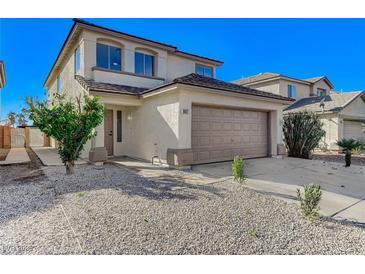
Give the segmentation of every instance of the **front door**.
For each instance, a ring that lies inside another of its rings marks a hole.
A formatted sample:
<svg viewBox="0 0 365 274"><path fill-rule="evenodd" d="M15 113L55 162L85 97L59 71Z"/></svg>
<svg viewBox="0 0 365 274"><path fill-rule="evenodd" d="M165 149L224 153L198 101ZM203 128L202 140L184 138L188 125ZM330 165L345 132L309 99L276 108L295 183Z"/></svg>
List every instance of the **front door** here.
<svg viewBox="0 0 365 274"><path fill-rule="evenodd" d="M108 155L113 155L113 110L106 110L104 118L104 145L106 148Z"/></svg>

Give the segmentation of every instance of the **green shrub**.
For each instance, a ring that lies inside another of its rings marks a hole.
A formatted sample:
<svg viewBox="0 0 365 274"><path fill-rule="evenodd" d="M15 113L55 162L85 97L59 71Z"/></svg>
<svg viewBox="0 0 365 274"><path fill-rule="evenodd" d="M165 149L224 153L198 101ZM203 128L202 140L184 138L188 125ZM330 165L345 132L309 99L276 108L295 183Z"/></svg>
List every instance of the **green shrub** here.
<svg viewBox="0 0 365 274"><path fill-rule="evenodd" d="M319 206L318 206L321 199L322 195L321 187L318 185L308 184L310 185L304 185L304 196L301 194L300 189L297 189L297 195L299 202L300 200L300 205L303 212L308 218L313 219L317 217L318 216Z"/></svg>
<svg viewBox="0 0 365 274"><path fill-rule="evenodd" d="M318 115L312 112L304 111L305 112L291 113L284 116L283 121L283 129L285 145L287 149L289 157L293 157L304 158L308 159L312 150L317 147L318 147L321 140L325 135L325 132L322 128L323 124L320 120Z"/></svg>
<svg viewBox="0 0 365 274"><path fill-rule="evenodd" d="M234 177L234 181L241 183L245 181L244 168L245 162L243 156L235 156L233 162L231 166L232 173Z"/></svg>
<svg viewBox="0 0 365 274"><path fill-rule="evenodd" d="M359 147L357 148L352 149L352 154L355 155L361 155L363 152L363 148Z"/></svg>

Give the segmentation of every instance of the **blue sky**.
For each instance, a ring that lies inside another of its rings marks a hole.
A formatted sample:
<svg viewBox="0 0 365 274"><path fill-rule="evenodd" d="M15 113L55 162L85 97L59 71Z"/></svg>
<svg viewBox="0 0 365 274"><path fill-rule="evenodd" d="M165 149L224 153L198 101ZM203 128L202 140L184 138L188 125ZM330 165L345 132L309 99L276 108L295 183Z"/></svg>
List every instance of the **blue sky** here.
<svg viewBox="0 0 365 274"><path fill-rule="evenodd" d="M221 60L226 63L217 71L217 78L228 81L263 72L276 72L299 78L307 78L326 74L334 84L336 90L350 91L355 90L365 90L365 52L364 48L365 38L365 20L361 19L85 19L91 22L135 35L177 46L181 50ZM1 94L1 118L11 111L18 112L26 96L33 96L45 99L43 85L44 81L72 24L72 19L0 19L0 57L5 63L7 83Z"/></svg>

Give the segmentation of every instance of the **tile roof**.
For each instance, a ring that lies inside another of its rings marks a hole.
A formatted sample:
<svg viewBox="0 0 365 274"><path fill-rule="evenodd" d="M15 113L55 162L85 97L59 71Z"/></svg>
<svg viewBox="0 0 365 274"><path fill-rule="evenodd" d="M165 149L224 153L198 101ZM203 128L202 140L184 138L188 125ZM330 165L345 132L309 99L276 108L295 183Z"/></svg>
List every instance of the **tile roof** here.
<svg viewBox="0 0 365 274"><path fill-rule="evenodd" d="M267 73L262 73L248 77L242 78L238 80L234 81L233 82L233 83L241 85L243 84L247 84L258 81L266 80L268 79L282 76L282 75L277 73L265 72Z"/></svg>
<svg viewBox="0 0 365 274"><path fill-rule="evenodd" d="M99 82L95 82L94 80L89 80L79 75L76 75L75 78L85 89L89 90L121 94L136 95L142 95L149 92L171 85L176 84L182 84L194 86L214 89L224 91L234 92L263 97L288 101L295 101L287 97L282 96L267 92L238 85L208 77L206 77L193 73L188 75L174 79L172 82L151 89L135 87L123 85L112 84Z"/></svg>
<svg viewBox="0 0 365 274"><path fill-rule="evenodd" d="M305 79L302 80L307 81L311 83L315 83L324 78L326 77L324 76L318 76L320 77L316 77Z"/></svg>
<svg viewBox="0 0 365 274"><path fill-rule="evenodd" d="M362 94L365 95L365 93L358 91L359 92L354 92L332 93L328 95L312 97L303 98L297 101L291 105L284 109L284 113L297 112L306 110L316 112L322 112L322 109L320 105L322 101L324 104L323 110L326 112L335 112L340 111L351 102L355 99Z"/></svg>
<svg viewBox="0 0 365 274"><path fill-rule="evenodd" d="M215 79L210 77L205 77L194 73L188 75L174 79L173 83L178 83L214 89L234 92L264 97L270 98L291 101L295 101L287 97L282 96L267 92L235 84Z"/></svg>
<svg viewBox="0 0 365 274"><path fill-rule="evenodd" d="M106 92L113 93L121 94L138 95L147 90L146 88L142 88L130 86L113 84L100 82L96 82L93 80L89 80L79 75L76 75L75 78L85 89L89 90Z"/></svg>
<svg viewBox="0 0 365 274"><path fill-rule="evenodd" d="M305 79L302 80L305 81L309 82L313 84L321 80L323 80L332 88L334 88L334 86L329 79L325 76L318 76L320 77L316 77Z"/></svg>

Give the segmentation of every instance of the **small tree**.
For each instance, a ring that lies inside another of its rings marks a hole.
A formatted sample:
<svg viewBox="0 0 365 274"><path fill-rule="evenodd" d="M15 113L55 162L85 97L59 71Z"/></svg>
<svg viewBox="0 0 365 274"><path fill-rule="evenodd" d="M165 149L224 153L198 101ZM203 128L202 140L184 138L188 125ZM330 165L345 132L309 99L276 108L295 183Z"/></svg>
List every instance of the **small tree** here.
<svg viewBox="0 0 365 274"><path fill-rule="evenodd" d="M321 199L322 195L322 193L320 185L316 185L310 184L308 185L304 185L304 195L301 194L300 189L297 189L297 197L300 202L300 205L302 210L305 215L311 219L317 218L319 209L319 203Z"/></svg>
<svg viewBox="0 0 365 274"><path fill-rule="evenodd" d="M14 112L9 112L7 115L7 125L13 127L16 122L16 113Z"/></svg>
<svg viewBox="0 0 365 274"><path fill-rule="evenodd" d="M345 150L345 167L349 167L351 164L351 162L352 150L356 149L360 149L364 147L364 144L363 144L357 140L350 138L351 139L346 139L344 138L336 142L337 145Z"/></svg>
<svg viewBox="0 0 365 274"><path fill-rule="evenodd" d="M318 116L318 115L312 112L304 111L305 112L291 113L284 116L283 130L284 136L285 145L287 149L289 157L293 157L304 158L308 159L311 151L315 148L319 146L319 141L325 136L325 132L322 128L323 125Z"/></svg>
<svg viewBox="0 0 365 274"><path fill-rule="evenodd" d="M232 173L234 178L234 181L236 181L240 183L244 182L245 178L244 171L244 164L245 166L244 158L241 156L235 156L231 166Z"/></svg>
<svg viewBox="0 0 365 274"><path fill-rule="evenodd" d="M29 107L25 110L28 114L29 118L33 121L33 125L39 128L43 132L57 141L57 146L58 152L62 161L66 167L66 174L72 174L74 171L74 163L79 157L87 141L95 136L92 130L103 121L104 109L102 105L98 101L98 97L83 96L83 104L80 97L76 100L76 104L66 99L63 96L55 95L56 104L49 107L47 101L41 101L33 102L32 98L27 98L26 102Z"/></svg>

